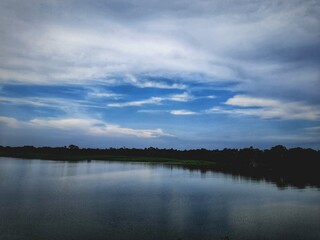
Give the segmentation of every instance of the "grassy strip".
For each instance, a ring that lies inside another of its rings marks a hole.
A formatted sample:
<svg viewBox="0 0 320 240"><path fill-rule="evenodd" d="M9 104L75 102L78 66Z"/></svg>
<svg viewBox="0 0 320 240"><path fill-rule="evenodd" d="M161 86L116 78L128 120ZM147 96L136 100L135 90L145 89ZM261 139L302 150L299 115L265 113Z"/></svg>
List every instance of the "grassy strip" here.
<svg viewBox="0 0 320 240"><path fill-rule="evenodd" d="M102 155L64 155L42 154L11 154L4 157L14 157L18 158L37 159L47 160L70 161L79 161L96 160L113 161L134 162L157 163L168 164L173 165L196 166L211 166L215 163L211 161L195 160L184 160L171 158L151 157L140 157L124 156Z"/></svg>

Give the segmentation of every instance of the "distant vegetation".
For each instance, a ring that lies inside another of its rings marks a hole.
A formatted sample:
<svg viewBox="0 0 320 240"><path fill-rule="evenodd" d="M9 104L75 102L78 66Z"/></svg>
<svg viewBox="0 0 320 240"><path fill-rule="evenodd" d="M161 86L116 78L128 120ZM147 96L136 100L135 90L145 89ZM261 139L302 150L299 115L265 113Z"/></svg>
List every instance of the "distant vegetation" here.
<svg viewBox="0 0 320 240"><path fill-rule="evenodd" d="M64 161L98 160L119 161L144 162L158 163L187 168L191 170L212 171L219 171L235 175L246 176L255 179L276 182L279 187L291 185L297 187L313 186L320 187L320 176L319 172L320 160L320 152L312 149L296 148L288 149L282 145L278 145L270 149L262 150L253 148L213 150L201 149L190 150L160 149L151 147L143 149L127 148L110 148L104 149L80 148L74 144L67 147L35 147L31 146L15 147L6 147L0 146L0 156L5 157L10 157L36 159L65 160Z"/></svg>

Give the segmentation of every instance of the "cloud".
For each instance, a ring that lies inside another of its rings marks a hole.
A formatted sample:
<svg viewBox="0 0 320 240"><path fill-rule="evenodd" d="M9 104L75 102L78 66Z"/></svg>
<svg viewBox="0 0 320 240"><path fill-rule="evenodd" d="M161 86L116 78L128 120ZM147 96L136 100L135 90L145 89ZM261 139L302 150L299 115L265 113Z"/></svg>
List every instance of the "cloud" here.
<svg viewBox="0 0 320 240"><path fill-rule="evenodd" d="M96 102L88 100L60 98L44 97L26 97L22 98L8 97L0 97L0 105L7 106L30 106L34 108L45 108L58 109L70 115L78 114L82 114L84 109L100 109L105 108L105 106Z"/></svg>
<svg viewBox="0 0 320 240"><path fill-rule="evenodd" d="M153 105L159 105L163 103L161 102L168 101L185 102L189 101L193 99L193 96L192 96L186 92L185 92L181 94L176 94L165 97L152 97L148 99L142 100L125 102L117 103L111 103L106 106L111 107L130 107L134 106Z"/></svg>
<svg viewBox="0 0 320 240"><path fill-rule="evenodd" d="M111 103L106 106L111 107L125 107L136 106L140 106L148 104L156 104L154 105L160 104L163 100L163 98L159 97L151 97L150 99L135 101L126 102L118 103Z"/></svg>
<svg viewBox="0 0 320 240"><path fill-rule="evenodd" d="M108 89L103 88L98 86L87 86L86 85L85 90L87 90L87 98L98 98L115 99L119 99L123 97L124 97L124 95L119 93L115 93Z"/></svg>
<svg viewBox="0 0 320 240"><path fill-rule="evenodd" d="M190 93L185 92L181 94L178 94L172 95L166 98L164 98L164 100L173 101L182 102L186 102L190 101L194 99L194 97L189 94Z"/></svg>
<svg viewBox="0 0 320 240"><path fill-rule="evenodd" d="M148 113L155 114L159 114L164 113L169 111L165 110L161 110L147 109L143 109L136 111L139 113Z"/></svg>
<svg viewBox="0 0 320 240"><path fill-rule="evenodd" d="M313 102L319 102L320 74L320 45L319 40L320 4L315 1L285 1L261 2L244 0L239 8L238 1L201 1L195 6L179 0L169 1L131 1L121 1L122 7L115 1L104 2L99 0L87 1L47 1L34 0L29 5L20 1L0 1L0 28L1 32L0 47L0 83L10 84L14 83L23 84L95 84L96 82L113 85L130 84L140 88L191 89L193 83L209 84L215 82L236 82L237 84L226 88L251 95L260 93L261 97L274 98L290 101L295 100ZM172 79L179 75L180 82L159 80L163 75ZM158 80L149 80L147 76L155 76Z"/></svg>
<svg viewBox="0 0 320 240"><path fill-rule="evenodd" d="M294 132L294 122L280 122L270 120L295 120L305 127L311 127L319 120L320 58L320 2L313 0L272 1L238 0L199 1L195 4L189 0L166 0L160 1L138 0L105 1L101 0L52 0L48 1L36 0L25 1L17 0L1 0L0 5L0 92L0 115L7 115L15 118L1 119L13 127L23 123L15 119L51 120L41 118L38 114L58 117L62 110L65 116L55 119L87 119L88 114L102 118L108 116L112 121L135 126L137 122L144 122L148 125L170 126L175 134L181 128L180 133L187 132L192 140L196 135L211 138L218 128L225 130L230 129L230 135L220 137L241 142L242 133L238 139L232 132L241 125L251 124L279 136ZM214 118L215 124L207 124L203 136L199 132L205 126L195 126L192 121L187 121L181 126L178 115L174 120L170 114L180 115L193 112L192 108L203 122L211 122L211 116L204 115L215 113L234 115L243 117L232 118L234 129L225 123L231 119L223 115ZM165 112L161 118L140 118L146 115L132 113L132 118L124 118L125 112L111 107L137 107L138 112ZM103 123L96 132L121 132L126 127ZM155 110L148 109L147 105L156 105ZM31 122L23 122L30 128L34 128ZM160 133L155 126L153 135ZM12 138L21 139L12 132ZM214 108L208 109L210 104L216 104ZM278 126L288 124L282 129ZM60 92L65 87L69 90ZM89 124L88 129L95 127Z"/></svg>
<svg viewBox="0 0 320 240"><path fill-rule="evenodd" d="M197 113L192 111L184 110L172 110L169 112L173 115L196 115Z"/></svg>
<svg viewBox="0 0 320 240"><path fill-rule="evenodd" d="M110 75L120 75L125 76L129 73L160 72L186 72L195 71L202 65L193 63L201 60L205 55L192 49L188 44L178 41L171 37L140 29L107 19L102 25L97 22L94 29L89 26L77 26L67 25L44 24L37 30L26 29L20 34L15 34L14 41L18 40L23 47L20 56L13 52L8 52L6 56L6 65L1 69L0 82L8 82L42 84L59 84L74 81L81 83L89 81L102 81L108 83ZM126 81L140 87L183 88L184 85L136 81ZM15 46L10 46L10 42L6 42L7 48L11 49ZM31 58L32 62L26 61Z"/></svg>
<svg viewBox="0 0 320 240"><path fill-rule="evenodd" d="M109 98L118 99L122 97L122 94L119 94L107 92L89 92L88 95L92 97L107 98Z"/></svg>
<svg viewBox="0 0 320 240"><path fill-rule="evenodd" d="M305 128L305 130L307 130L308 132L312 132L316 133L320 132L320 126L316 126L312 127Z"/></svg>
<svg viewBox="0 0 320 240"><path fill-rule="evenodd" d="M252 97L243 95L237 95L225 101L225 104L233 107L232 109L228 109L219 107L214 107L207 111L207 113L222 113L240 115L247 115L256 116L265 119L271 119L294 120L320 120L320 106L308 105L302 102L286 102L278 100L269 99Z"/></svg>
<svg viewBox="0 0 320 240"><path fill-rule="evenodd" d="M319 89L319 38L320 4L315 1L285 1L261 2L245 0L239 7L238 1L201 1L195 6L179 0L169 1L121 1L122 7L115 1L104 2L99 0L87 1L46 1L34 0L29 5L20 1L1 1L1 28L2 36L0 43L0 82L5 83L55 84L96 82L114 83L112 76L133 76L139 80L134 80L130 83L138 87L175 88L183 89L190 82L200 82L204 83L238 81L238 89L253 94L258 89L264 89L264 94L291 99L298 96L302 99L319 100L316 89ZM182 76L182 83L141 80L139 76L149 74L155 76ZM115 81L124 84L130 84L129 79ZM204 76L195 79L194 74ZM274 85L282 86L275 90Z"/></svg>
<svg viewBox="0 0 320 240"><path fill-rule="evenodd" d="M244 107L274 107L280 104L279 103L279 102L275 100L265 99L257 98L246 96L241 95L237 95L229 99L225 102L225 104L230 105Z"/></svg>
<svg viewBox="0 0 320 240"><path fill-rule="evenodd" d="M19 126L19 122L14 118L2 116L0 116L0 122L1 122L5 124L9 127L13 128L17 128Z"/></svg>
<svg viewBox="0 0 320 240"><path fill-rule="evenodd" d="M165 136L170 136L172 137L173 135L166 133L161 129L147 130L140 130L128 128L124 128L117 125L107 125L104 127L95 127L89 130L90 134L97 135L104 135L108 134L109 135L130 135L138 137L147 138L151 138Z"/></svg>
<svg viewBox="0 0 320 240"><path fill-rule="evenodd" d="M105 122L100 120L87 118L85 119L80 118L76 118L38 119L34 119L27 121L19 121L14 118L5 117L1 116L0 121L1 122L12 128L31 128L35 130L40 129L54 129L61 130L73 133L77 135L79 131L83 134L94 136L133 136L143 138L153 138L165 136L172 136L171 134L165 133L161 128L155 129L135 129L122 127L118 125L105 123Z"/></svg>
<svg viewBox="0 0 320 240"><path fill-rule="evenodd" d="M197 115L204 114L206 113L200 112L196 112L183 109L175 110L159 110L145 109L141 109L143 110L139 110L136 112L143 113L157 114L170 113L172 115Z"/></svg>
<svg viewBox="0 0 320 240"><path fill-rule="evenodd" d="M57 99L53 100L49 98L23 98L5 97L0 97L0 103L4 104L15 105L29 105L37 107L47 107L51 106L54 101L55 106L57 103ZM48 103L50 102L51 104Z"/></svg>
<svg viewBox="0 0 320 240"><path fill-rule="evenodd" d="M170 89L185 89L187 86L183 84L174 83L170 84L169 84L165 82L158 82L147 80L149 81L144 80L144 81L139 80L134 76L132 74L128 74L127 77L128 81L123 81L129 83L140 88L151 88Z"/></svg>

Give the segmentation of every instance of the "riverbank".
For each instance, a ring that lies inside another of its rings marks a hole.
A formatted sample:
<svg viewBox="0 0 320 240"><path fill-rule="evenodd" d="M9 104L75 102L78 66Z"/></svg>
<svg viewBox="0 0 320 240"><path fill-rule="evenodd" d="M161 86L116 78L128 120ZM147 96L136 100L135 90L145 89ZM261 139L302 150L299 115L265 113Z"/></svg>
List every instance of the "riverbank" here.
<svg viewBox="0 0 320 240"><path fill-rule="evenodd" d="M280 187L292 186L302 188L309 186L320 188L319 168L320 152L315 150L298 148L292 149L287 149L282 146L278 146L274 147L269 150L261 150L252 148L238 149L210 150L203 149L191 150L182 150L149 148L143 149L130 149L124 148L116 149L112 148L108 149L81 149L71 144L69 147L61 147L57 148L43 147L37 148L32 146L16 147L0 147L0 156L29 159L37 159L76 162L79 161L90 161L94 160L105 161L134 162L140 162L156 164L160 164L188 169L192 171L196 170L204 172L209 171L213 171L227 173L237 176L244 176L256 180L261 180L274 182Z"/></svg>
<svg viewBox="0 0 320 240"><path fill-rule="evenodd" d="M0 157L11 157L15 158L34 159L46 160L67 161L89 161L93 160L108 161L114 161L135 162L158 163L166 164L192 166L212 166L216 164L212 161L194 160L189 160L179 159L160 157L149 157L127 156L103 155L88 155L66 154L62 155L52 154L27 153L6 153L0 152Z"/></svg>

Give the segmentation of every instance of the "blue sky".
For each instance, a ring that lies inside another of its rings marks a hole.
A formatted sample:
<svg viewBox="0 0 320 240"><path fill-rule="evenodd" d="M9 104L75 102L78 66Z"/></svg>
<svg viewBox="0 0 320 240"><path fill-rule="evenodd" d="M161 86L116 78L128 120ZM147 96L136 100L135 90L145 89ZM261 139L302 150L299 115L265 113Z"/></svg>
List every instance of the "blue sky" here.
<svg viewBox="0 0 320 240"><path fill-rule="evenodd" d="M270 1L236 0L225 1L139 0L135 1L69 0L62 1L54 0L1 0L0 8L0 145L11 145L60 146L76 144L82 147L153 147L186 149L193 148L207 148L212 149L228 147L236 148L250 146L265 148L280 144L290 147L300 146L320 149L320 2L311 0Z"/></svg>

